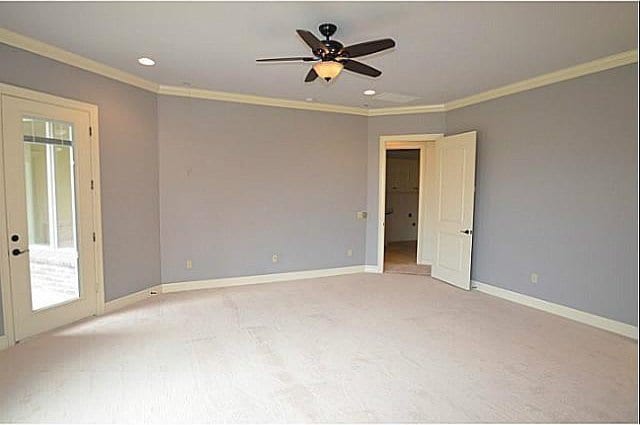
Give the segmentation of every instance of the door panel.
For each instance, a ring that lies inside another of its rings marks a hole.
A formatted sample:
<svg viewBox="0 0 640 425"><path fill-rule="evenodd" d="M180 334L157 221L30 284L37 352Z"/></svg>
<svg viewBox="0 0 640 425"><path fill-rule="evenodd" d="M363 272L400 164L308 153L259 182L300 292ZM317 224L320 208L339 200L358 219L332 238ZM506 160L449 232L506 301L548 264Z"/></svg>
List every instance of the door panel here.
<svg viewBox="0 0 640 425"><path fill-rule="evenodd" d="M475 183L476 131L457 135L445 137L436 142L437 194L436 198L437 206L435 248L435 257L432 269L432 277L439 279L465 289L470 289L471 254L472 244L473 214Z"/></svg>
<svg viewBox="0 0 640 425"><path fill-rule="evenodd" d="M440 216L441 220L453 223L462 223L464 211L464 193L465 155L466 153L462 146L442 149L442 175L441 180L442 188L441 195Z"/></svg>
<svg viewBox="0 0 640 425"><path fill-rule="evenodd" d="M89 113L3 95L2 100L2 139L3 147L10 272L16 340L60 326L96 313L96 289L95 256L93 245L93 207L91 189L91 155L89 131Z"/></svg>

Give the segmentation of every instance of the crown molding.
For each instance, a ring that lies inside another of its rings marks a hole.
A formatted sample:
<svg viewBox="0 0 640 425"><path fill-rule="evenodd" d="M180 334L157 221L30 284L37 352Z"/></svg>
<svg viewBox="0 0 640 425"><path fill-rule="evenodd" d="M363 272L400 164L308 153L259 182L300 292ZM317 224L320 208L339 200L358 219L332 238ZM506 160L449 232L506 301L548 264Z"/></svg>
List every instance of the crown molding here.
<svg viewBox="0 0 640 425"><path fill-rule="evenodd" d="M423 105L404 107L397 107L369 109L369 116L399 115L408 114L440 112L450 111L506 96L565 81L638 62L638 50L634 49L571 67L563 69L486 91L439 105Z"/></svg>
<svg viewBox="0 0 640 425"><path fill-rule="evenodd" d="M27 51L119 81L158 94L205 99L250 104L308 110L368 116L368 111L363 108L321 103L314 103L276 98L200 89L163 85L142 78L118 69L51 45L0 27L0 42Z"/></svg>
<svg viewBox="0 0 640 425"><path fill-rule="evenodd" d="M446 110L444 104L435 104L433 105L423 105L413 106L399 107L377 108L373 108L368 110L368 116L377 116L396 115L415 114L424 113L445 112Z"/></svg>
<svg viewBox="0 0 640 425"><path fill-rule="evenodd" d="M158 84L126 72L76 54L40 41L8 30L0 27L0 42L36 54L110 78L134 86L153 92L157 92L158 88Z"/></svg>
<svg viewBox="0 0 640 425"><path fill-rule="evenodd" d="M535 77L441 104L366 109L341 105L308 102L261 96L166 85L162 85L40 41L0 27L0 42L24 50L122 82L157 94L267 106L375 117L380 116L445 112L567 80L638 62L638 49L631 50Z"/></svg>
<svg viewBox="0 0 640 425"><path fill-rule="evenodd" d="M160 85L158 93L162 95L166 95L213 100L267 106L297 109L326 112L330 112L364 116L368 116L368 110L363 108L345 106L341 105L299 101L235 93L175 86L164 85Z"/></svg>
<svg viewBox="0 0 640 425"><path fill-rule="evenodd" d="M638 62L638 50L634 49L578 65L528 79L470 96L445 103L445 110L450 111L483 102L529 90L576 78L622 66Z"/></svg>

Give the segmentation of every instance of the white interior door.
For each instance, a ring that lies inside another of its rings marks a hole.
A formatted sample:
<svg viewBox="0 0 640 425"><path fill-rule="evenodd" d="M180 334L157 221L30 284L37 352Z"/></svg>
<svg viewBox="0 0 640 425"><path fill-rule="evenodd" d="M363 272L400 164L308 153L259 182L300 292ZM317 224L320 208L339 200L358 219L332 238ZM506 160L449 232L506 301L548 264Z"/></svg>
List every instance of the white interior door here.
<svg viewBox="0 0 640 425"><path fill-rule="evenodd" d="M476 139L476 131L444 137L436 142L436 149L437 191L436 196L437 210L435 228L435 259L432 266L432 277L439 279L465 289L470 289L471 254L472 246L475 181Z"/></svg>
<svg viewBox="0 0 640 425"><path fill-rule="evenodd" d="M15 338L17 340L69 323L96 313L96 283L91 172L90 117L88 112L2 95L2 152L4 163L4 172L9 263Z"/></svg>

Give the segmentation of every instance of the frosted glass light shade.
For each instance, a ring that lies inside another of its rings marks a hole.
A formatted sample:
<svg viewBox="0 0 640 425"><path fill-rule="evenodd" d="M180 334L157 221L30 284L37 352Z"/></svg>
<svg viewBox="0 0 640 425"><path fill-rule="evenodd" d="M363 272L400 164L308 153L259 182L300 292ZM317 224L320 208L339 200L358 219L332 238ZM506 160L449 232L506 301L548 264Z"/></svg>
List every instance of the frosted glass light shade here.
<svg viewBox="0 0 640 425"><path fill-rule="evenodd" d="M343 68L342 64L336 61L322 61L315 64L313 68L320 77L327 81L329 81L337 76L341 72Z"/></svg>

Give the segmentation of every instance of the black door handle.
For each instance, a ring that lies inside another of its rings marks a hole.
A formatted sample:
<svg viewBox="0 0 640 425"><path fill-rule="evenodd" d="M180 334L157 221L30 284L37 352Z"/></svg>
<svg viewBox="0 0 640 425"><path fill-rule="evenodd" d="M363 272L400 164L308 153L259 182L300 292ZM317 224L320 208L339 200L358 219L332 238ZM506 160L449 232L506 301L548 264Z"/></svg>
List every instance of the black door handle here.
<svg viewBox="0 0 640 425"><path fill-rule="evenodd" d="M29 249L23 250L17 249L13 249L11 252L13 256L18 256L25 253L29 251Z"/></svg>
<svg viewBox="0 0 640 425"><path fill-rule="evenodd" d="M469 229L464 229L466 230L462 230L459 232L469 235L473 233L473 231Z"/></svg>

